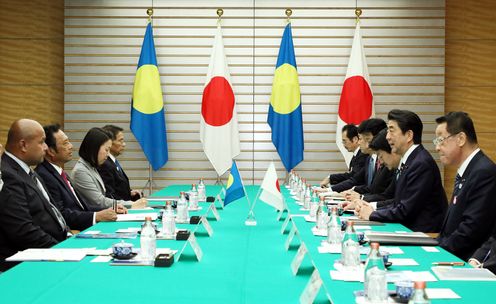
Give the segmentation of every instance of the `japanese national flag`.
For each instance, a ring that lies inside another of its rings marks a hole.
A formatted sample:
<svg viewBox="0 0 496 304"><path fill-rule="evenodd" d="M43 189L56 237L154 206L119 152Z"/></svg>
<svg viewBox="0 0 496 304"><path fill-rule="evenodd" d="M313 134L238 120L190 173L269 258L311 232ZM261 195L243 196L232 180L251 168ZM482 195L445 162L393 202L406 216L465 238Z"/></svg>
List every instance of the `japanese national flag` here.
<svg viewBox="0 0 496 304"><path fill-rule="evenodd" d="M359 125L364 120L371 118L374 114L373 98L367 65L361 39L360 28L360 22L358 21L356 27L345 80L342 89L339 106L337 122L336 139L336 143L339 149L345 158L347 165L350 161L353 153L347 151L342 143L342 128L347 124Z"/></svg>
<svg viewBox="0 0 496 304"><path fill-rule="evenodd" d="M259 198L262 201L274 207L279 210L283 210L283 198L281 193L276 170L273 162L271 162L267 170L261 185L261 192Z"/></svg>

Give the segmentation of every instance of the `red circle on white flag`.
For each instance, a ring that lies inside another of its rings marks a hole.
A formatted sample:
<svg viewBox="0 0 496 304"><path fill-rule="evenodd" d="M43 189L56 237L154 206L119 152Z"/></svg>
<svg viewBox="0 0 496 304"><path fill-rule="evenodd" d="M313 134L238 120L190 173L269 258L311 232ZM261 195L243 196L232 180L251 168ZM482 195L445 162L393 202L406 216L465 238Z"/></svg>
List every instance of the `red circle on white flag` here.
<svg viewBox="0 0 496 304"><path fill-rule="evenodd" d="M201 114L206 123L212 126L221 126L231 121L233 114L233 110L235 102L234 94L230 84L224 77L213 77L205 88L203 93Z"/></svg>
<svg viewBox="0 0 496 304"><path fill-rule="evenodd" d="M347 124L352 124L359 125L364 120L369 118L372 114L372 93L369 85L363 76L353 76L346 79L343 85L339 107L339 117Z"/></svg>

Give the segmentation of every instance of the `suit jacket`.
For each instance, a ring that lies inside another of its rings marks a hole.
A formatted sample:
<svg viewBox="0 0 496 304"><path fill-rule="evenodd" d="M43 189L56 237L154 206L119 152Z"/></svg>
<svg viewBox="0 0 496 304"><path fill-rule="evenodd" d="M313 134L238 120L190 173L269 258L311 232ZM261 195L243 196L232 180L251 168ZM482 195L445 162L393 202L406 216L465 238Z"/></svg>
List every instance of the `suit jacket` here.
<svg viewBox="0 0 496 304"><path fill-rule="evenodd" d="M363 185L366 184L367 179L368 175L368 165L370 161L371 157L370 155L364 154L360 152L361 157L365 156L365 160L363 166L355 173L347 179L336 184L331 186L332 191L339 192L341 192L350 189L355 186L359 185Z"/></svg>
<svg viewBox="0 0 496 304"><path fill-rule="evenodd" d="M7 269L16 264L4 262L4 259L14 254L18 251L30 248L47 248L52 246L65 239L67 235L67 231L61 227L53 210L46 198L32 179L16 161L6 154L2 156L1 168L4 185L0 195L0 269Z"/></svg>
<svg viewBox="0 0 496 304"><path fill-rule="evenodd" d="M496 213L496 205L494 202L496 195L496 165L480 150L470 162L463 174L459 190L456 196L456 200L452 199L439 236L439 245L462 259L467 260L490 236L495 223Z"/></svg>
<svg viewBox="0 0 496 304"><path fill-rule="evenodd" d="M75 165L72 171L72 185L78 193L83 198L90 209L95 210L100 210L112 207L114 200L113 198L109 198L105 196L106 190L103 180L97 170L82 158L80 158ZM115 201L129 207L132 203L132 201L118 200L115 199Z"/></svg>
<svg viewBox="0 0 496 304"><path fill-rule="evenodd" d="M488 269L496 275L496 237L494 233L480 248L476 250L472 257L476 259L483 264L483 267Z"/></svg>
<svg viewBox="0 0 496 304"><path fill-rule="evenodd" d="M420 144L410 155L407 160L404 168L396 182L395 194L393 203L377 210L371 213L369 220L387 222L397 222L402 224L413 231L428 232L439 232L447 209L447 201L441 180L440 172L434 160L427 150Z"/></svg>
<svg viewBox="0 0 496 304"><path fill-rule="evenodd" d="M83 230L93 225L94 212L90 211L89 210L84 200L81 196L76 197L69 187L57 171L46 159L44 162L37 166L36 170L35 170L45 183L49 192L53 199L54 203L61 212L68 225L74 229ZM78 203L78 199L81 204Z"/></svg>
<svg viewBox="0 0 496 304"><path fill-rule="evenodd" d="M132 200L131 194L131 190L129 180L127 176L123 170L118 168L114 162L110 157L97 169L105 185L107 197L112 197L116 199L127 200Z"/></svg>
<svg viewBox="0 0 496 304"><path fill-rule="evenodd" d="M369 155L363 153L359 150L356 156L351 160L350 164L350 168L349 172L333 174L330 174L329 178L331 186L332 185L337 184L350 178L355 176L360 173L360 171L364 169L366 162L367 156Z"/></svg>
<svg viewBox="0 0 496 304"><path fill-rule="evenodd" d="M388 186L383 192L374 194L365 194L363 200L364 200L368 202L376 202L377 204L377 208L381 208L390 204L394 203L394 198L396 187L396 179L394 175L393 176Z"/></svg>
<svg viewBox="0 0 496 304"><path fill-rule="evenodd" d="M382 163L379 168L375 173L372 179L371 186L363 185L355 186L354 191L355 191L361 194L376 194L383 193L387 189L391 182L391 181L395 175L394 170L390 170ZM368 173L366 173L365 177L365 181L367 181Z"/></svg>

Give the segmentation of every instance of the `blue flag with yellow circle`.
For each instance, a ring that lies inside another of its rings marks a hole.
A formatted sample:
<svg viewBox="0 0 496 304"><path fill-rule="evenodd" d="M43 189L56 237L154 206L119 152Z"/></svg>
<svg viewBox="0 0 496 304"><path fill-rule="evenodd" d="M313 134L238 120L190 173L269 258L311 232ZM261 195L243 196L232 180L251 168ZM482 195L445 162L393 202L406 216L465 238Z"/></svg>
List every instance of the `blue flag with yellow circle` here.
<svg viewBox="0 0 496 304"><path fill-rule="evenodd" d="M164 112L162 91L153 38L152 24L148 23L137 68L132 98L131 117L130 128L142 148L145 155L154 170L158 170L167 162L168 158L166 131Z"/></svg>
<svg viewBox="0 0 496 304"><path fill-rule="evenodd" d="M304 142L303 133L302 112L299 83L290 22L285 28L281 43L274 76L267 121L272 131L272 141L277 150L283 164L288 172L303 160Z"/></svg>
<svg viewBox="0 0 496 304"><path fill-rule="evenodd" d="M245 196L244 186L235 161L233 160L232 166L230 172L227 183L227 187L225 196L224 201L224 206L228 204Z"/></svg>

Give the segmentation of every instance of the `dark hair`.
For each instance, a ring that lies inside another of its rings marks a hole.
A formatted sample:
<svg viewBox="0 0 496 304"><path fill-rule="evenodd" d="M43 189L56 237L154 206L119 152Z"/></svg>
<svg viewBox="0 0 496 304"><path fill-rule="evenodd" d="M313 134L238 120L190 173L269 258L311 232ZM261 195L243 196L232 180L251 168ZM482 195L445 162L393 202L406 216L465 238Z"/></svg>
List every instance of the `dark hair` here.
<svg viewBox="0 0 496 304"><path fill-rule="evenodd" d="M111 134L101 128L94 127L88 131L83 140L79 149L79 153L80 157L89 163L96 168L98 167L98 154L101 146L106 142L111 139Z"/></svg>
<svg viewBox="0 0 496 304"><path fill-rule="evenodd" d="M123 131L123 128L113 125L105 125L102 129L110 133L111 135L111 139L114 140L116 139L118 133Z"/></svg>
<svg viewBox="0 0 496 304"><path fill-rule="evenodd" d="M381 150L386 152L390 154L392 150L386 138L387 132L387 128L386 128L382 130L381 130L372 140L369 144L369 148L373 150L373 151L377 151Z"/></svg>
<svg viewBox="0 0 496 304"><path fill-rule="evenodd" d="M60 125L58 124L54 124L50 125L47 125L43 127L46 137L45 142L48 147L54 149L56 153L57 152L56 141L54 134L58 132L60 129Z"/></svg>
<svg viewBox="0 0 496 304"><path fill-rule="evenodd" d="M392 109L388 114L388 120L396 121L399 127L403 134L410 130L413 132L413 140L414 144L421 144L422 140L422 136L423 124L421 120L417 114L413 112L406 110Z"/></svg>
<svg viewBox="0 0 496 304"><path fill-rule="evenodd" d="M361 134L366 133L370 133L374 136L376 135L382 130L387 127L387 126L384 120L379 118L373 118L362 121L358 127L358 133Z"/></svg>
<svg viewBox="0 0 496 304"><path fill-rule="evenodd" d="M467 135L468 142L476 144L477 142L477 137L474 125L472 120L467 113L463 112L450 112L443 116L436 118L436 123L438 124L447 123L447 130L450 135L459 134L457 133L463 132Z"/></svg>
<svg viewBox="0 0 496 304"><path fill-rule="evenodd" d="M346 137L351 141L352 141L354 137L358 137L358 130L357 126L356 126L352 124L348 124L344 126L343 125L342 132L346 132Z"/></svg>

